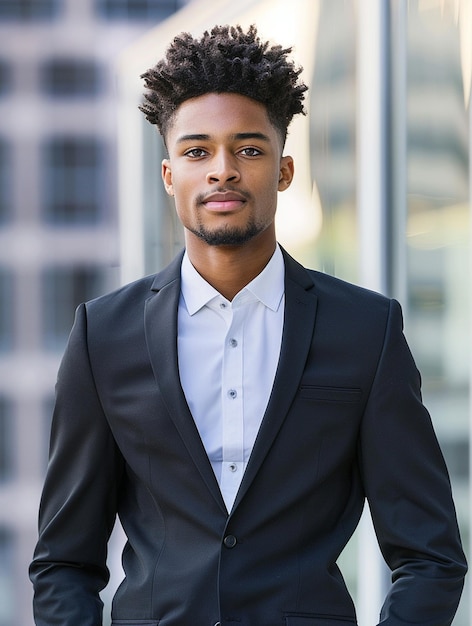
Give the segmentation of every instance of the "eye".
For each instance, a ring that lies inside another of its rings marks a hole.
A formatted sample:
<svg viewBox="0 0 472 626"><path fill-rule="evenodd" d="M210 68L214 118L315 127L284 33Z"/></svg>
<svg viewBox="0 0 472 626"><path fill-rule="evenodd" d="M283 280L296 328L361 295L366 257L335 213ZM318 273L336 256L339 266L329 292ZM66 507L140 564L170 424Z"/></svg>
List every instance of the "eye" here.
<svg viewBox="0 0 472 626"><path fill-rule="evenodd" d="M239 151L243 156L252 157L259 156L263 153L260 150L254 147L246 147Z"/></svg>
<svg viewBox="0 0 472 626"><path fill-rule="evenodd" d="M194 159L200 158L204 156L206 156L207 152L203 149L199 148L193 148L189 150L187 150L184 155Z"/></svg>

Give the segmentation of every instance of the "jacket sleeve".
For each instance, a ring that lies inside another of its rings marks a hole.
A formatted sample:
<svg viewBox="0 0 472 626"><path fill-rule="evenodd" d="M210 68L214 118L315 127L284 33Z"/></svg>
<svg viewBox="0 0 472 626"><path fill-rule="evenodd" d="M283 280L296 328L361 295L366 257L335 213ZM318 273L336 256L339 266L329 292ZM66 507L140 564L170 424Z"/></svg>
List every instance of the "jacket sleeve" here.
<svg viewBox="0 0 472 626"><path fill-rule="evenodd" d="M401 310L397 302L392 300L383 348L364 416L360 442L361 471L376 533L382 553L392 572L392 585L381 611L380 622L381 626L404 626L415 623L424 626L447 626L452 622L461 594L466 568L466 561L462 550L447 470L427 411L422 403L420 387L420 377L403 334Z"/></svg>
<svg viewBox="0 0 472 626"><path fill-rule="evenodd" d="M102 624L102 603L98 595L108 582L109 574L106 565L107 543L115 521L117 495L122 465L122 460L102 409L95 387L87 350L85 305L81 305L77 311L75 321L59 371L56 389L56 402L51 432L50 459L40 507L39 520L39 537L29 574L34 586L34 613L36 626L98 626Z"/></svg>

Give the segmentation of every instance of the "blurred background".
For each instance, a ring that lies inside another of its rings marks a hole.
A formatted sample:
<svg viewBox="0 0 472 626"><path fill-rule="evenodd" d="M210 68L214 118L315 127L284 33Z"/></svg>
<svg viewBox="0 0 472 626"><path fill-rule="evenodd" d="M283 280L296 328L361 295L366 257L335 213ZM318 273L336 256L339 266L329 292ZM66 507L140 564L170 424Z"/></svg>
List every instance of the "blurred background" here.
<svg viewBox="0 0 472 626"><path fill-rule="evenodd" d="M230 0L0 0L0 626L32 626L31 587L26 573L36 538L37 508L47 460L48 435L56 374L77 304L162 267L182 245L182 233L160 182L161 140L137 109L143 89L139 74L155 64L174 35L186 29L198 34L217 23L256 23L263 38L294 46L293 55L304 68L304 79L310 86L307 117L294 121L285 151L295 157L296 175L294 186L281 196L277 220L280 241L293 255L308 265L399 298L405 313L405 332L423 376L423 393L449 466L464 545L469 554L470 536L471 307L472 117L470 100L472 73L472 0ZM341 567L358 605L360 626L375 625L388 578L366 517L341 558ZM112 539L110 551L111 586L104 596L107 625L110 597L120 577L119 555L122 538L118 528ZM454 625L470 625L470 587L468 583Z"/></svg>

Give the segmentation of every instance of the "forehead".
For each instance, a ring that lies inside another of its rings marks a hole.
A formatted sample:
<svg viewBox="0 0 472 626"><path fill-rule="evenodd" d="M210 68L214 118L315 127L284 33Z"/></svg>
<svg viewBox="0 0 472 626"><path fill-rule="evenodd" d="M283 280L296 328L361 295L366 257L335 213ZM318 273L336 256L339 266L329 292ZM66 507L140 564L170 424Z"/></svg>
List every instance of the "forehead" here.
<svg viewBox="0 0 472 626"><path fill-rule="evenodd" d="M230 136L242 133L252 133L261 132L276 140L279 135L269 119L266 107L261 103L240 94L224 93L210 93L186 100L176 110L167 134L167 140L171 143L178 141L180 137L188 135Z"/></svg>

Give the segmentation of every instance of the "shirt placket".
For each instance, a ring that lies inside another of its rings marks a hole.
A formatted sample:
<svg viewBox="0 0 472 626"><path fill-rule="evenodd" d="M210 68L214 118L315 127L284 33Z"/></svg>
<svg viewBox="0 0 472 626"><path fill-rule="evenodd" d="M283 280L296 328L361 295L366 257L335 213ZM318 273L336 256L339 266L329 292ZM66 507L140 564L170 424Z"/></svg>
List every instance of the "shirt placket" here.
<svg viewBox="0 0 472 626"><path fill-rule="evenodd" d="M223 459L221 471L221 491L228 510L230 510L243 475L244 467L244 429L243 396L243 318L244 310L240 302L233 302L233 306L227 304L229 327L224 341L222 376L222 453Z"/></svg>

